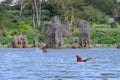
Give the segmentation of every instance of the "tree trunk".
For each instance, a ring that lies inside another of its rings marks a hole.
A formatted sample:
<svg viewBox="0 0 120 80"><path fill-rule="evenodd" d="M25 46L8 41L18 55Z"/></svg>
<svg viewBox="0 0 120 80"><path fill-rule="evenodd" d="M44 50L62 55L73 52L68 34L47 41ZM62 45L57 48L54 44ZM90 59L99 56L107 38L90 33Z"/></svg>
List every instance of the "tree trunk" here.
<svg viewBox="0 0 120 80"><path fill-rule="evenodd" d="M40 26L39 17L38 6L37 8L36 0L34 0L34 5L36 13L36 17L38 26Z"/></svg>
<svg viewBox="0 0 120 80"><path fill-rule="evenodd" d="M23 5L24 1L23 3L24 0L21 0L21 4L20 11L20 16L22 16L22 11L25 7L28 3L29 5L30 0L24 4Z"/></svg>
<svg viewBox="0 0 120 80"><path fill-rule="evenodd" d="M38 21L39 26L41 26L41 0L39 0L39 10Z"/></svg>
<svg viewBox="0 0 120 80"><path fill-rule="evenodd" d="M34 1L32 0L32 24L34 30L35 28L35 10Z"/></svg>
<svg viewBox="0 0 120 80"><path fill-rule="evenodd" d="M73 7L71 7L71 14L68 15L71 15L70 19L70 21L67 13L68 5L67 3L66 5L62 5L63 12L64 14L65 20L67 24L67 37L69 38L71 36L71 32L74 20L74 16Z"/></svg>

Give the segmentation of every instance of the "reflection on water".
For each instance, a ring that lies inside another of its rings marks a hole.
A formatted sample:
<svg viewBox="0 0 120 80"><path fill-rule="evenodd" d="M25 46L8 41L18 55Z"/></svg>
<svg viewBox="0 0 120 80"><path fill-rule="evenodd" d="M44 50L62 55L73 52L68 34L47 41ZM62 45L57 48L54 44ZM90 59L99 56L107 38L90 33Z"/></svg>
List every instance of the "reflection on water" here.
<svg viewBox="0 0 120 80"><path fill-rule="evenodd" d="M41 49L35 48L18 49L2 48L0 50L0 80L120 80L120 49L111 48L101 49L96 48L94 49L48 49L48 53L46 54L42 53ZM88 57L92 57L93 58L91 61L85 62L76 62L75 55L78 54L82 56L83 58L84 59Z"/></svg>

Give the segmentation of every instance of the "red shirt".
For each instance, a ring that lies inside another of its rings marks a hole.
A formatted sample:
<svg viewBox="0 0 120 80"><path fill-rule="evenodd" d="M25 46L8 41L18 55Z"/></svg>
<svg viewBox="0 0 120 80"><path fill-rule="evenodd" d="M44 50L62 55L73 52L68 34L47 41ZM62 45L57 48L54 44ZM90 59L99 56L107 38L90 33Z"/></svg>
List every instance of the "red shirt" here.
<svg viewBox="0 0 120 80"><path fill-rule="evenodd" d="M81 62L82 60L82 59L78 54L77 56L76 54L77 62Z"/></svg>

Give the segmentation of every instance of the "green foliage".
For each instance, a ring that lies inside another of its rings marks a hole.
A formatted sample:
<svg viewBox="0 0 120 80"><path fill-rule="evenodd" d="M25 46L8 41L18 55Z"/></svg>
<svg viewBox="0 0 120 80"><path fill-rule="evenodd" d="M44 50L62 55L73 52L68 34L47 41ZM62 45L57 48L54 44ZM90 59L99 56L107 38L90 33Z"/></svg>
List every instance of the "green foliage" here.
<svg viewBox="0 0 120 80"><path fill-rule="evenodd" d="M42 15L41 20L44 21L48 21L52 18L51 17L47 15L50 15L50 12L47 10L42 10Z"/></svg>
<svg viewBox="0 0 120 80"><path fill-rule="evenodd" d="M0 28L2 28L4 22L5 14L6 14L3 6L0 5Z"/></svg>
<svg viewBox="0 0 120 80"><path fill-rule="evenodd" d="M109 44L113 44L118 42L119 40L120 42L119 36L120 38L120 30L116 28L99 28L95 30L95 29L92 30L91 39L93 43L98 43Z"/></svg>
<svg viewBox="0 0 120 80"><path fill-rule="evenodd" d="M115 0L85 0L88 4L93 6L94 7L99 9L103 12L106 12L104 13L111 15L109 14L113 14L111 12L114 7L115 9L116 5ZM116 1L117 1L118 0L116 0Z"/></svg>
<svg viewBox="0 0 120 80"><path fill-rule="evenodd" d="M91 21L90 23L92 28L93 27L94 28L97 24L98 23Z"/></svg>
<svg viewBox="0 0 120 80"><path fill-rule="evenodd" d="M4 45L10 42L12 42L13 39L8 37L4 37L1 41L2 44Z"/></svg>
<svg viewBox="0 0 120 80"><path fill-rule="evenodd" d="M111 28L110 24L92 24L92 28L99 28L103 29L104 28L106 29L109 28L107 29Z"/></svg>
<svg viewBox="0 0 120 80"><path fill-rule="evenodd" d="M120 30L120 23L116 23L115 25L117 29L118 27Z"/></svg>
<svg viewBox="0 0 120 80"><path fill-rule="evenodd" d="M104 36L106 37L102 37L98 39L98 43L99 43L102 44L100 43L109 44L114 44L116 42L114 38L109 36Z"/></svg>
<svg viewBox="0 0 120 80"><path fill-rule="evenodd" d="M19 23L18 21L18 28L17 28L20 34L21 33L24 31L32 29L32 28L28 23L27 25L24 21L20 21Z"/></svg>
<svg viewBox="0 0 120 80"><path fill-rule="evenodd" d="M37 39L41 42L44 42L45 41L45 37L43 35L39 35L31 33L27 34L26 33L27 40L28 38L28 43L31 44L33 43L33 39L35 38L39 38Z"/></svg>
<svg viewBox="0 0 120 80"><path fill-rule="evenodd" d="M52 3L52 4L49 2L48 2L44 4L43 2L42 7L42 9L47 10L49 14L47 15L51 17L52 17L56 15L59 15L61 13L60 10L59 6L55 3Z"/></svg>
<svg viewBox="0 0 120 80"><path fill-rule="evenodd" d="M65 37L63 39L64 43L66 43L71 44L75 42L71 39L73 38L69 38Z"/></svg>
<svg viewBox="0 0 120 80"><path fill-rule="evenodd" d="M43 31L44 30L38 29L40 30L37 29L35 30L30 30L24 33L26 36L28 40L28 44L29 42L30 44L33 43L33 39L36 38L41 42L44 42L45 41L45 37Z"/></svg>
<svg viewBox="0 0 120 80"><path fill-rule="evenodd" d="M12 40L13 39L9 36L19 35L17 34L23 34L27 36L28 42L28 43L32 43L33 42L33 38L36 38L40 40L38 41L45 42L45 38L44 34L43 27L44 22L51 20L53 17L57 15L63 21L61 22L66 24L66 17L68 20L68 22L73 23L72 32L72 36L79 36L79 31L77 27L76 28L77 22L79 22L82 18L89 21L92 27L91 34L91 39L92 43L115 43L119 41L120 41L120 23L116 23L110 24L107 23L108 18L112 16L112 12L111 12L113 8L116 8L116 4L118 7L119 5L114 2L116 0L49 0L46 2L43 1L41 5L41 6L41 10L40 7L38 8L38 12L40 12L41 26L35 26L35 29L32 30L32 26L31 28L32 22L32 8L30 0L22 0L23 1L23 5L27 3L28 1L28 3L23 10L22 16L21 17L19 13L21 0L19 0L18 3L12 6L9 6L12 4L13 0L6 0L1 3L0 4L0 39L1 43L6 44ZM63 39L64 43L74 43L74 41L70 38L64 37ZM36 14L35 16L35 21L36 23ZM37 6L39 6L40 6L38 3L37 2ZM63 31L66 31L66 28L64 28L65 30ZM38 25L37 24L37 23L34 24ZM66 35L65 33L64 35Z"/></svg>
<svg viewBox="0 0 120 80"><path fill-rule="evenodd" d="M36 35L37 34L30 34L32 33L26 35L26 36L28 40L29 45L30 44L33 43L33 40Z"/></svg>
<svg viewBox="0 0 120 80"><path fill-rule="evenodd" d="M89 21L98 22L98 21L102 23L106 23L106 22L108 18L108 17L105 13L100 11L99 9L95 9L94 7L90 6L84 6L82 10L83 11L78 14L82 15L80 17L84 19Z"/></svg>
<svg viewBox="0 0 120 80"><path fill-rule="evenodd" d="M73 27L72 35L75 36L79 36L79 29L75 27L74 29Z"/></svg>

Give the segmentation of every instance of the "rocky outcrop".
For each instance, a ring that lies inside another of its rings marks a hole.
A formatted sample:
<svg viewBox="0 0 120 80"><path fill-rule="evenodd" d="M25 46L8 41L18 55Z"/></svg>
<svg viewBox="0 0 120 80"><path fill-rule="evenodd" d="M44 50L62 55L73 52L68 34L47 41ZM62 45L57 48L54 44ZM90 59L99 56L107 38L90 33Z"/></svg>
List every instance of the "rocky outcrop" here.
<svg viewBox="0 0 120 80"><path fill-rule="evenodd" d="M61 22L58 17L55 17L52 21L48 22L45 23L44 28L45 35L46 39L46 43L47 47L54 47L52 48L60 47L62 43L62 26Z"/></svg>
<svg viewBox="0 0 120 80"><path fill-rule="evenodd" d="M89 49L90 45L90 26L89 22L85 20L81 20L78 27L79 29L80 35L79 39L79 43L81 47L88 47Z"/></svg>
<svg viewBox="0 0 120 80"><path fill-rule="evenodd" d="M22 35L18 35L20 36L15 36L13 37L13 41L10 43L8 43L8 47L17 48L27 48L28 46L27 40L26 36Z"/></svg>

